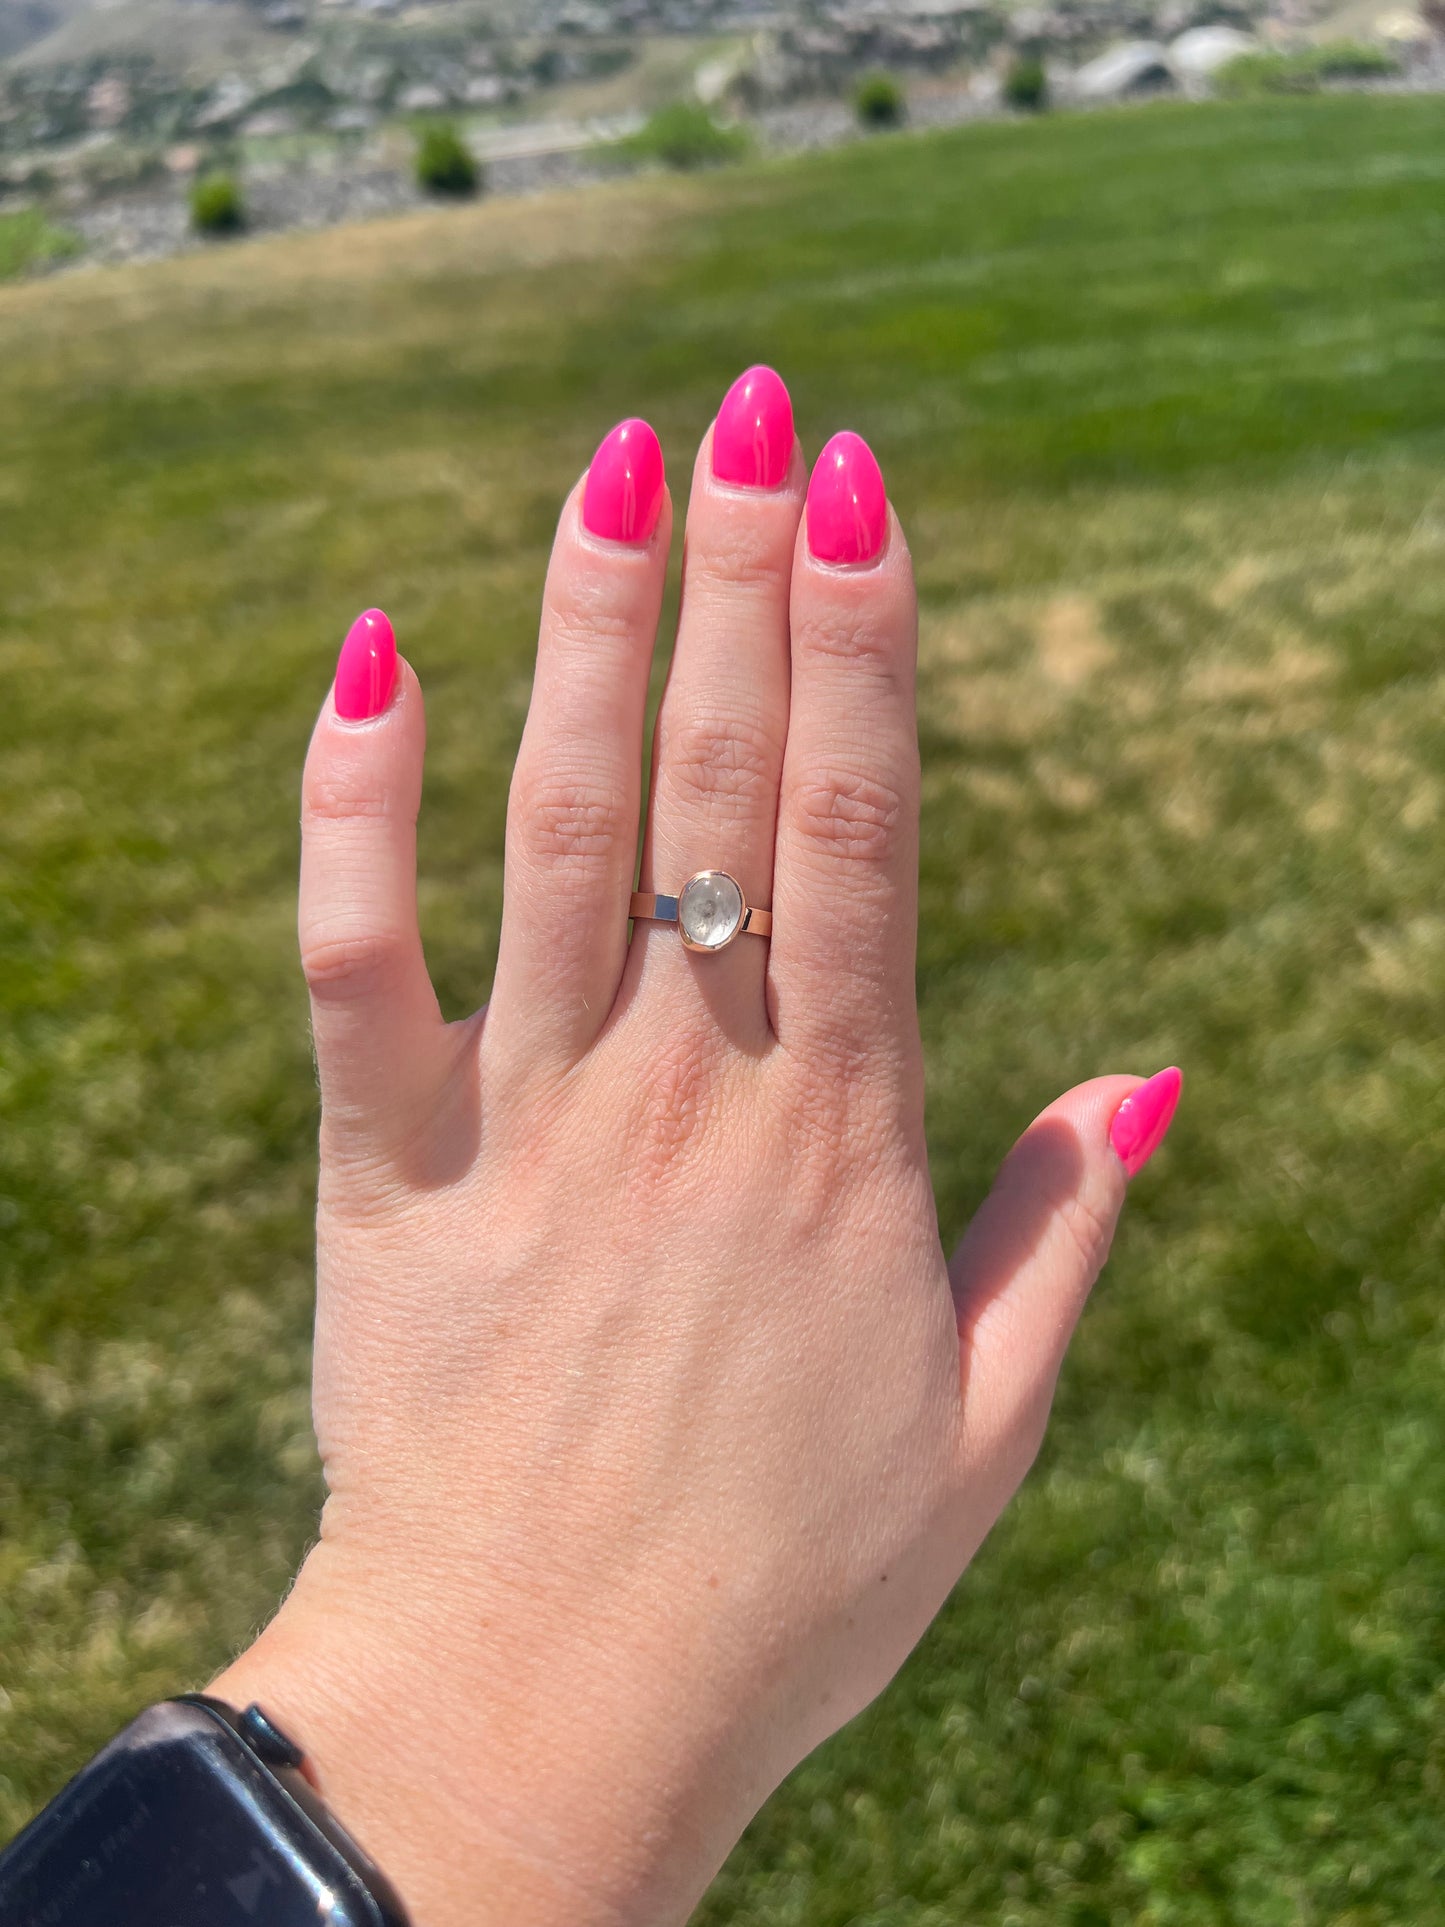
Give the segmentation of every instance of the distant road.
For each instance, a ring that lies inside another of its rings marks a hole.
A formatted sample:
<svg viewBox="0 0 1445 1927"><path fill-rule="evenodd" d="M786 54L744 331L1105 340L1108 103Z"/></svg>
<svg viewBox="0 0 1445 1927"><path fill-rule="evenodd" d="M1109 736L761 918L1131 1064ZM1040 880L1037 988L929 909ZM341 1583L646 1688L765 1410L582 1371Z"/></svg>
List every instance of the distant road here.
<svg viewBox="0 0 1445 1927"><path fill-rule="evenodd" d="M600 144L625 138L638 131L643 124L643 115L628 114L581 122L572 120L538 121L498 128L469 129L469 143L483 161L494 161L542 157L579 151Z"/></svg>

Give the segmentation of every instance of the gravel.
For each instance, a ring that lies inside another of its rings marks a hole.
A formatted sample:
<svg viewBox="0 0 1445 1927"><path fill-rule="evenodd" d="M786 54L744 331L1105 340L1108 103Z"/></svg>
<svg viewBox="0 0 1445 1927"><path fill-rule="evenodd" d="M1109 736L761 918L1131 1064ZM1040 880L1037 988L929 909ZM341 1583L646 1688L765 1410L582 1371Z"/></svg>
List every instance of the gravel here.
<svg viewBox="0 0 1445 1927"><path fill-rule="evenodd" d="M317 229L378 218L431 204L408 173L393 167L333 162L302 167L249 168L243 180L248 232L255 234ZM90 264L155 260L216 245L191 230L187 190L172 182L143 192L103 199L66 217L66 224L82 237L85 251L51 271L62 271ZM559 153L497 159L487 165L488 195L514 196L583 184L602 178L603 171L586 155Z"/></svg>

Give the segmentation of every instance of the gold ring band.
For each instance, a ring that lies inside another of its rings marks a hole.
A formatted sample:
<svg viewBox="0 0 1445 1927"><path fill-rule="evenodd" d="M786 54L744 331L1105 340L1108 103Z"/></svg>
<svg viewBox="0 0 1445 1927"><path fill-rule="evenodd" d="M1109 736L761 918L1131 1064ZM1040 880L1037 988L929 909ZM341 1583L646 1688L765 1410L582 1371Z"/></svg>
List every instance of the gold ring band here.
<svg viewBox="0 0 1445 1927"><path fill-rule="evenodd" d="M768 938L772 930L772 911L749 905L737 879L724 871L712 869L695 872L675 895L637 891L630 896L629 917L676 924L686 949L709 953L721 950L743 933Z"/></svg>

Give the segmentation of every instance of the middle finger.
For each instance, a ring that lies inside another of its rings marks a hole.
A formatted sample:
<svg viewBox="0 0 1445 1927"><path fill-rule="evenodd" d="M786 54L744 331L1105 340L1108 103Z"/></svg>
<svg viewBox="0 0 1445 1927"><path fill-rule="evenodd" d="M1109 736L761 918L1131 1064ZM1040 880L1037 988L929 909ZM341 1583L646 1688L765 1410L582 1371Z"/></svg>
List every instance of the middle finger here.
<svg viewBox="0 0 1445 1927"><path fill-rule="evenodd" d="M778 799L789 709L789 602L793 555L807 481L786 388L771 369L753 367L735 382L698 454L688 512L681 611L675 651L656 727L652 791L642 861L641 889L675 894L698 869L723 869L737 879L749 904L769 907ZM739 1043L759 1045L769 1034L765 1003L767 941L743 933L718 957L688 955L675 928L643 923L642 968L703 975L705 1001Z"/></svg>

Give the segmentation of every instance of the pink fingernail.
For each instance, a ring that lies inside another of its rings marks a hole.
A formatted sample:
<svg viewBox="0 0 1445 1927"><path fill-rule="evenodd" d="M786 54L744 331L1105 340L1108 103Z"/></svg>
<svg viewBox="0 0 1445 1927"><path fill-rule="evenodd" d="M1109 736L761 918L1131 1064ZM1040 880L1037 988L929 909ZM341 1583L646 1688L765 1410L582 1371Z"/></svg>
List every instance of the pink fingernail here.
<svg viewBox="0 0 1445 1927"><path fill-rule="evenodd" d="M594 457L585 481L582 509L583 523L591 533L608 540L641 545L649 540L657 524L664 490L664 462L657 436L647 422L635 418L622 421L603 440Z"/></svg>
<svg viewBox="0 0 1445 1927"><path fill-rule="evenodd" d="M351 626L341 649L334 682L334 706L337 715L348 720L363 720L377 716L388 707L394 689L396 673L396 646L392 624L384 612L374 608L362 613Z"/></svg>
<svg viewBox="0 0 1445 1927"><path fill-rule="evenodd" d="M775 489L786 479L794 444L794 422L790 395L780 376L770 367L760 365L750 368L733 383L720 407L713 432L712 457L713 474L721 481L755 488Z"/></svg>
<svg viewBox="0 0 1445 1927"><path fill-rule="evenodd" d="M1182 1088L1182 1072L1176 1067L1169 1067L1155 1074L1123 1100L1112 1121L1109 1134L1111 1144L1131 1179L1144 1167L1163 1142L1175 1114Z"/></svg>
<svg viewBox="0 0 1445 1927"><path fill-rule="evenodd" d="M831 564L851 564L872 561L882 549L886 529L887 497L879 466L866 442L857 434L847 431L834 435L822 451L810 479L806 504L807 547L816 559Z"/></svg>

